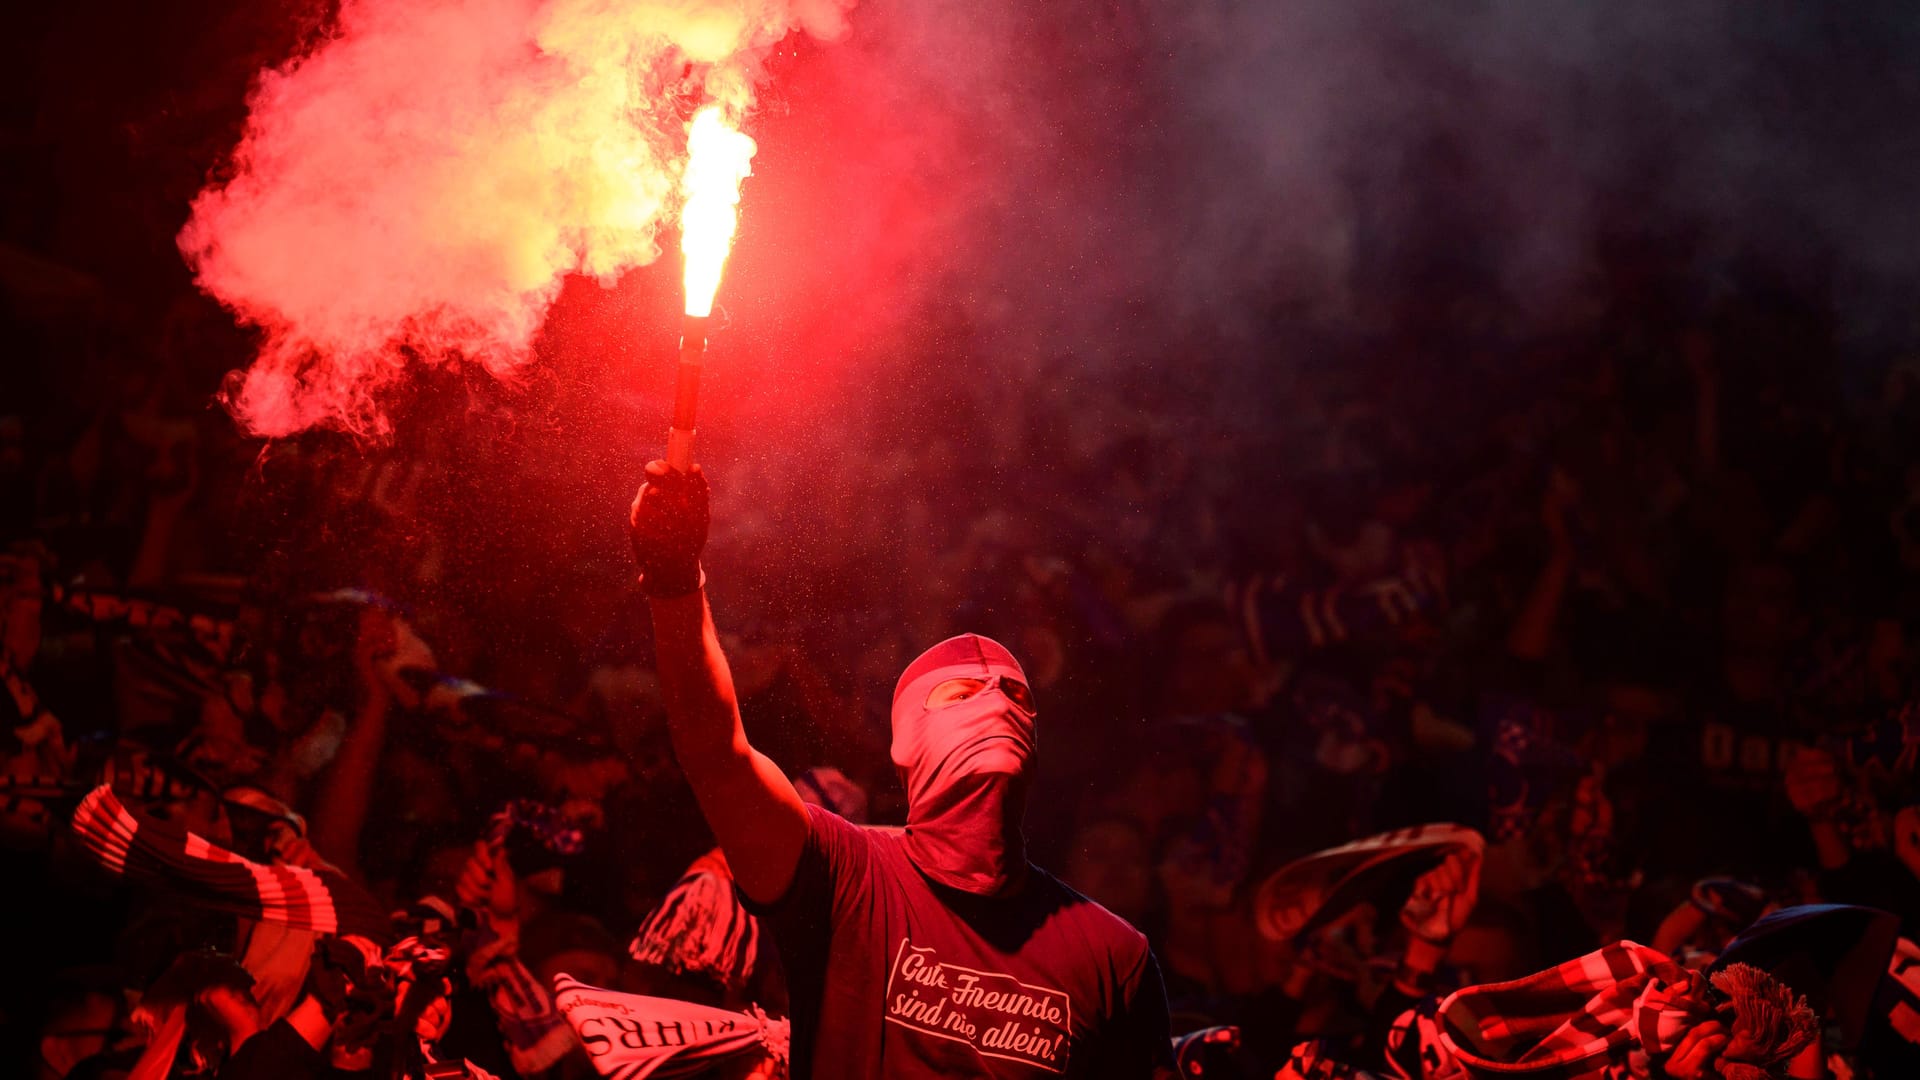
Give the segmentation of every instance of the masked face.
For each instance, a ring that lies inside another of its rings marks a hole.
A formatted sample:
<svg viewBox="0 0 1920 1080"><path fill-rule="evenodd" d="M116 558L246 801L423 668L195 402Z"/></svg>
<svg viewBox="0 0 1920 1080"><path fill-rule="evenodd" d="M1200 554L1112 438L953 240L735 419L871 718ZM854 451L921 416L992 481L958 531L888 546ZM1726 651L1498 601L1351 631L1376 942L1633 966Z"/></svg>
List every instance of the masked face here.
<svg viewBox="0 0 1920 1080"><path fill-rule="evenodd" d="M1024 842L1020 830L1026 779L1035 747L1035 709L1023 670L1010 653L995 641L975 635L961 635L934 646L908 666L894 693L892 760L903 771L908 795L907 851L919 869L937 883L983 896L1001 893L1019 881L1025 870Z"/></svg>

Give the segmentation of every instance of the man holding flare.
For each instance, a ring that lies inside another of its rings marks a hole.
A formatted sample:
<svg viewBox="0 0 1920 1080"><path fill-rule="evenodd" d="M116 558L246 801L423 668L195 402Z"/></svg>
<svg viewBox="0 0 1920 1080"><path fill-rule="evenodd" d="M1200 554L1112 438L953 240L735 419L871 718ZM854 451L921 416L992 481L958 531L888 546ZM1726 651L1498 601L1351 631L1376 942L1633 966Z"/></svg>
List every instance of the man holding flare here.
<svg viewBox="0 0 1920 1080"><path fill-rule="evenodd" d="M764 918L786 963L793 1016L793 1074L796 1078L1069 1077L1114 1080L1173 1076L1162 976L1143 934L1026 860L1021 823L1036 751L1035 704L1019 662L998 642L968 633L937 644L907 666L893 693L891 753L909 795L905 828L862 828L800 798L780 768L749 744L704 590L700 559L710 520L707 480L697 464L683 471L656 460L630 512L630 535L652 611L657 659L674 750L749 908Z"/></svg>

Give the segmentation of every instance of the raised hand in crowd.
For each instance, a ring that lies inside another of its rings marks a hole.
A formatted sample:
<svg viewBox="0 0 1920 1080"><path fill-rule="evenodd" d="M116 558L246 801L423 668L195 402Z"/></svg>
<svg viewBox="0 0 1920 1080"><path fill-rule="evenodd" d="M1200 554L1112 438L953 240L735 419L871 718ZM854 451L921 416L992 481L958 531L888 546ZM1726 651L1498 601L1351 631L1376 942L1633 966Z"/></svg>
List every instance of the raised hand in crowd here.
<svg viewBox="0 0 1920 1080"><path fill-rule="evenodd" d="M750 898L769 902L783 894L791 882L809 829L805 807L781 768L748 743L739 712L737 694L703 591L704 577L700 561L711 521L706 474L696 465L684 473L656 460L646 467L647 480L633 502L629 518L630 540L641 571L640 587L650 600L657 662L669 718L669 732L676 757L715 836L727 856L741 890Z"/></svg>
<svg viewBox="0 0 1920 1080"><path fill-rule="evenodd" d="M475 843L473 851L461 871L456 886L456 895L461 905L474 912L481 921L482 940L467 957L468 971L474 977L500 957L517 955L520 940L521 906L517 877L503 847L482 840Z"/></svg>
<svg viewBox="0 0 1920 1080"><path fill-rule="evenodd" d="M1400 912L1400 921L1410 934L1424 942L1440 943L1451 939L1466 923L1478 900L1483 856L1479 850L1465 849L1451 853L1436 867L1418 878L1411 894Z"/></svg>
<svg viewBox="0 0 1920 1080"><path fill-rule="evenodd" d="M1449 854L1440 864L1419 877L1398 916L1409 937L1394 980L1395 989L1410 998L1432 992L1434 976L1445 955L1449 943L1467 923L1479 898L1483 852L1477 849L1462 849Z"/></svg>
<svg viewBox="0 0 1920 1080"><path fill-rule="evenodd" d="M351 658L356 684L356 708L337 753L319 782L309 834L315 848L328 860L350 873L358 873L360 844L373 799L393 699L391 685L383 666L394 650L397 638L393 615L380 608L369 604L360 609Z"/></svg>

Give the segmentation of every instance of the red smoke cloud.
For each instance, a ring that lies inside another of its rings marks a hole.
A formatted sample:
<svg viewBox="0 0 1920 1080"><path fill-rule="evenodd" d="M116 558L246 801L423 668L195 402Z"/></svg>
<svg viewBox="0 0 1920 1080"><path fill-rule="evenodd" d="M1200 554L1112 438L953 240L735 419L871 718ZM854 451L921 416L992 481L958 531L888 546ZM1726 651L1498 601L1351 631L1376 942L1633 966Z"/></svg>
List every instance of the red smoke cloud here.
<svg viewBox="0 0 1920 1080"><path fill-rule="evenodd" d="M841 36L852 0L345 0L332 35L314 49L261 76L229 177L200 193L178 241L202 288L263 334L253 366L231 378L225 398L244 428L273 437L319 425L372 434L387 428L378 393L416 363L437 364L462 356L508 378L522 365L566 274L581 272L610 285L622 272L658 258L657 230L674 209L673 191L684 150L684 98L717 98L737 115L749 106L761 60L774 44L796 29L825 40Z"/></svg>

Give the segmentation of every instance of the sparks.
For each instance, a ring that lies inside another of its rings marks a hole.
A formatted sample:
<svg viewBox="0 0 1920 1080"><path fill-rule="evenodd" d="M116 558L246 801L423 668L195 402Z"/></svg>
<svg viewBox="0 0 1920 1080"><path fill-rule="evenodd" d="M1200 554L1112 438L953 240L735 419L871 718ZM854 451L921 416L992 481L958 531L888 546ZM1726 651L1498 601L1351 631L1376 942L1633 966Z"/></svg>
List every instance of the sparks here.
<svg viewBox="0 0 1920 1080"><path fill-rule="evenodd" d="M681 218L684 267L685 314L698 317L708 317L737 226L741 182L751 173L750 161L757 148L753 140L728 122L718 105L700 108L691 121L688 139L688 159L680 184L685 197Z"/></svg>

